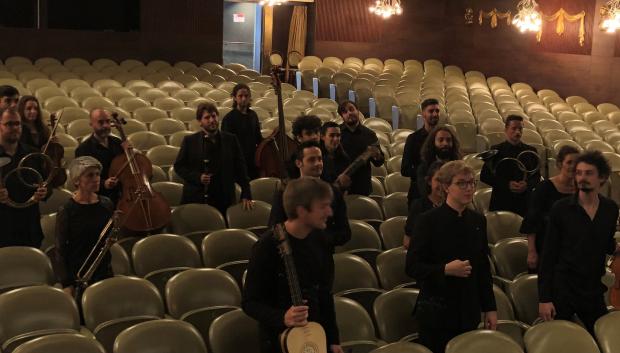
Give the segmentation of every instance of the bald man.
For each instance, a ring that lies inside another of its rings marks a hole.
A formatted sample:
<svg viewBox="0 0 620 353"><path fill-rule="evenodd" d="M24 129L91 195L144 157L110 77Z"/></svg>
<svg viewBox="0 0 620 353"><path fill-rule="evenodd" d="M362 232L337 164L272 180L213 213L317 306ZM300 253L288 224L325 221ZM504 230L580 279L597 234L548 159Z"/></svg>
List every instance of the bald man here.
<svg viewBox="0 0 620 353"><path fill-rule="evenodd" d="M90 156L95 158L102 164L100 189L98 194L108 197L116 204L118 200L120 191L117 178L113 176L109 176L109 171L112 160L117 156L124 153L123 146L121 140L115 136L111 136L111 126L110 113L103 109L98 108L92 110L90 114L90 125L93 131L91 135L85 138L75 151L75 157L86 156Z"/></svg>

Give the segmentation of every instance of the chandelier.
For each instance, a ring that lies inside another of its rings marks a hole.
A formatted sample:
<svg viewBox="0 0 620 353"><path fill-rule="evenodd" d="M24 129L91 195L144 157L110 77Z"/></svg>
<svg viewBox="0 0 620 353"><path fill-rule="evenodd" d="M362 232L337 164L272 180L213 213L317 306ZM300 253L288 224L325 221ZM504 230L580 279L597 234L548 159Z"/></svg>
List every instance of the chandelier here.
<svg viewBox="0 0 620 353"><path fill-rule="evenodd" d="M394 15L401 15L402 11L401 0L376 0L374 5L369 7L370 12L386 19Z"/></svg>
<svg viewBox="0 0 620 353"><path fill-rule="evenodd" d="M601 14L602 18L601 23L601 29L602 29L609 33L613 33L620 28L620 0L609 0L605 5L601 7Z"/></svg>
<svg viewBox="0 0 620 353"><path fill-rule="evenodd" d="M259 5L264 6L268 6L281 5L284 3L288 2L288 0L260 0L259 3Z"/></svg>
<svg viewBox="0 0 620 353"><path fill-rule="evenodd" d="M534 32L538 32L541 28L542 24L542 18L541 14L538 10L538 5L535 0L522 0L518 3L517 8L518 12L514 17L512 23L522 32L530 31Z"/></svg>

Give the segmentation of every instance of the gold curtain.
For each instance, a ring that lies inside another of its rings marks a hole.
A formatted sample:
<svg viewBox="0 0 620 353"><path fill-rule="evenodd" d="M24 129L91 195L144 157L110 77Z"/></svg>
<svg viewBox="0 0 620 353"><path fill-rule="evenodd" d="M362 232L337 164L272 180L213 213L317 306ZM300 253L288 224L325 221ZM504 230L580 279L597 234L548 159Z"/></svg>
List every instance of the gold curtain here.
<svg viewBox="0 0 620 353"><path fill-rule="evenodd" d="M491 18L490 27L495 29L498 25L498 19L506 19L507 25L511 25L512 16L510 11L504 12L500 12L495 8L489 12L485 12L480 9L478 21L481 26L483 22L483 18Z"/></svg>
<svg viewBox="0 0 620 353"><path fill-rule="evenodd" d="M288 49L286 55L292 51L296 51L300 53L302 57L305 55L305 49L307 33L307 6L300 6L296 5L294 8L291 19L289 34Z"/></svg>
<svg viewBox="0 0 620 353"><path fill-rule="evenodd" d="M580 46L583 46L585 41L585 11L581 11L580 13L572 15L568 14L562 7L554 14L549 16L542 14L542 18L548 22L552 22L557 20L556 29L556 33L559 35L563 35L565 28L565 21L573 22L580 21L579 36L579 42ZM543 26L541 26L540 30L537 34L537 41L540 42L542 37Z"/></svg>

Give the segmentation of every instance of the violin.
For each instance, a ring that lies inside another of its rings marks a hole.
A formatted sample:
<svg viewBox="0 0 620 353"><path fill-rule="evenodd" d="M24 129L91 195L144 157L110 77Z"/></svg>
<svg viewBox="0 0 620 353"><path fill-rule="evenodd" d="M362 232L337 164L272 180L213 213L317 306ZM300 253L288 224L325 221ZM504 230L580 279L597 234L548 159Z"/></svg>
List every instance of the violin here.
<svg viewBox="0 0 620 353"><path fill-rule="evenodd" d="M286 167L286 161L290 160L297 147L297 142L286 133L281 84L279 76L280 67L274 66L271 73L272 83L277 97L278 113L278 127L272 133L272 134L262 141L257 148L255 156L255 162L258 168L260 177L274 177L282 179L286 179L288 175Z"/></svg>
<svg viewBox="0 0 620 353"><path fill-rule="evenodd" d="M57 119L56 114L52 113L50 116L50 124L52 128L49 139L43 147L41 153L48 155L53 162L53 170L49 172L54 173L49 184L50 188L57 188L65 185L67 178L67 174L65 168L62 167L62 163L64 156L64 147L58 143L53 141L56 133L57 128L60 122L60 118L62 117L62 110Z"/></svg>
<svg viewBox="0 0 620 353"><path fill-rule="evenodd" d="M169 223L171 216L171 208L160 193L153 190L149 181L152 176L152 165L149 159L141 153L136 153L131 146L123 149L125 153L117 156L113 159L110 168L109 175L117 178L122 186L122 193L116 209L124 212L125 216L124 228L134 232L147 233L160 229ZM112 113L113 125L117 128L123 142L127 141L123 126L126 122L124 118L118 116L117 112Z"/></svg>

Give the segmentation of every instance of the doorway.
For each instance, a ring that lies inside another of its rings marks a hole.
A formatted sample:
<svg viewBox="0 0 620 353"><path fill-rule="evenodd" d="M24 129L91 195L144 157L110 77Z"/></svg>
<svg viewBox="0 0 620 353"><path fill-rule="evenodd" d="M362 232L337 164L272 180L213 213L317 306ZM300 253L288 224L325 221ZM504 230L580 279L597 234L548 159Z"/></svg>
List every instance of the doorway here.
<svg viewBox="0 0 620 353"><path fill-rule="evenodd" d="M225 1L224 4L223 34L223 64L238 63L242 64L249 68L260 71L260 67L262 39L262 7L256 3L235 2Z"/></svg>

